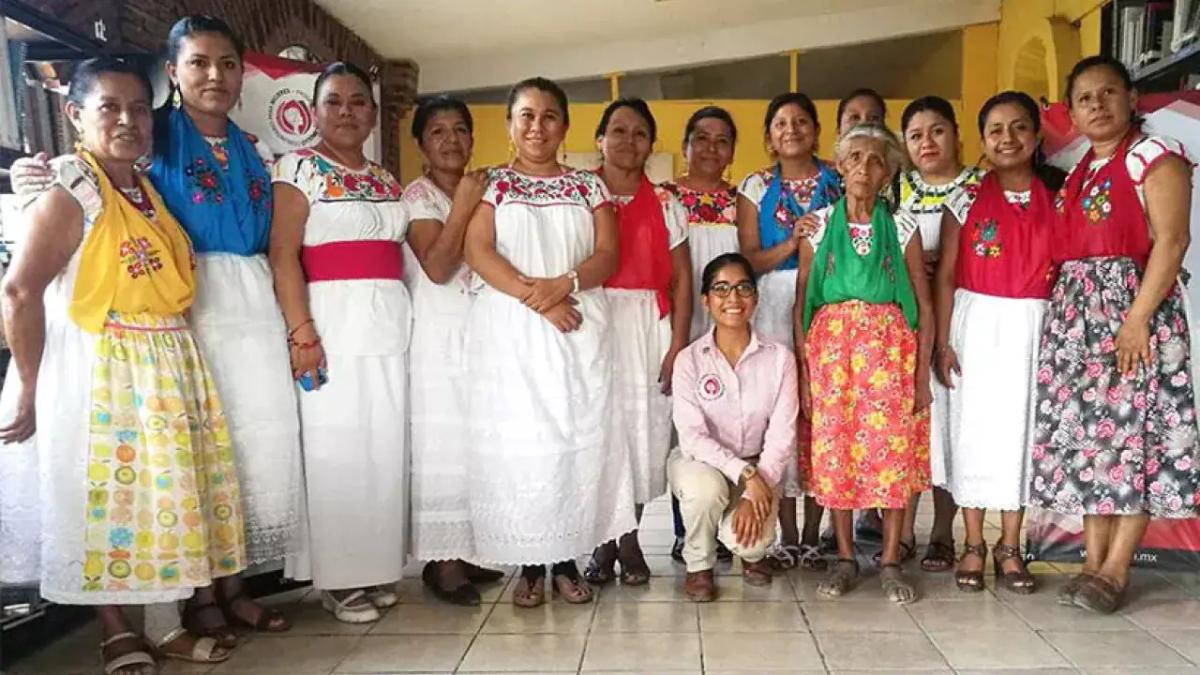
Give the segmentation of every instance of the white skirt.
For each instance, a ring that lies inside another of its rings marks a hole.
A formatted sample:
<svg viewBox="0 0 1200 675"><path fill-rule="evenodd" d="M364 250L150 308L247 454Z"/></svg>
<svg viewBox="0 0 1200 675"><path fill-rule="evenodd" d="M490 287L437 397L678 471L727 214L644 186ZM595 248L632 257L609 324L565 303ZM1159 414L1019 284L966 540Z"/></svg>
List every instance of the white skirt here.
<svg viewBox="0 0 1200 675"><path fill-rule="evenodd" d="M794 270L776 270L762 275L758 280L758 303L753 320L754 328L758 335L784 344L794 349L794 333L793 310L796 299L796 285L798 272ZM786 464L783 480L783 498L799 498L803 493L799 484L797 462L791 461Z"/></svg>
<svg viewBox="0 0 1200 675"><path fill-rule="evenodd" d="M720 255L739 251L736 225L719 224L691 225L688 230L688 240L691 258L693 281L693 294L694 302L690 334L690 339L694 340L704 333L713 329L714 324L711 316L702 305L700 293L703 270L709 262Z"/></svg>
<svg viewBox="0 0 1200 675"><path fill-rule="evenodd" d="M20 443L0 444L0 584L37 585L40 575L42 506L39 496L39 458L36 444L37 434ZM10 362L0 399L0 424L8 424L14 419L21 389L21 383L15 362Z"/></svg>
<svg viewBox="0 0 1200 675"><path fill-rule="evenodd" d="M666 460L671 441L672 422L670 397L662 394L659 376L663 361L670 348L672 334L669 315L660 319L655 292L647 290L606 289L614 331L615 370L614 375L615 405L611 419L614 427L612 442L622 447L618 451L631 459L635 504L646 504L667 492Z"/></svg>
<svg viewBox="0 0 1200 675"><path fill-rule="evenodd" d="M473 559L475 555L467 488L467 434L465 346L466 324L470 307L470 296L461 284L436 285L422 277L412 282L414 325L410 356L412 555L419 560Z"/></svg>
<svg viewBox="0 0 1200 675"><path fill-rule="evenodd" d="M574 294L583 322L579 330L564 334L515 299L485 286L472 304L467 333L470 380L468 400L470 509L477 550L477 562L496 565L539 564L568 560L591 552L596 546L635 529L630 459L610 441L613 394L612 332L607 297L601 288Z"/></svg>
<svg viewBox="0 0 1200 675"><path fill-rule="evenodd" d="M309 519L309 552L289 560L288 575L298 579L311 578L315 587L324 590L349 589L392 583L401 578L406 556L409 484L408 461L408 353L412 312L408 292L400 281L361 280L320 282L309 285L310 306L326 352L328 383L315 392L299 392Z"/></svg>
<svg viewBox="0 0 1200 675"><path fill-rule="evenodd" d="M1046 304L1043 300L994 297L957 289L951 324L950 346L956 351L962 372L947 395L945 470L947 487L960 507L1011 510L1022 508L1028 499L1030 476L1030 447L1033 425L1033 397L1040 332Z"/></svg>
<svg viewBox="0 0 1200 675"><path fill-rule="evenodd" d="M265 255L249 257L222 253L197 256L197 294L189 316L194 335L212 374L223 405L235 453L244 510L247 565L283 560L304 546L300 523L304 517L303 498L304 485L296 388L291 376L285 324L274 295L272 274Z"/></svg>

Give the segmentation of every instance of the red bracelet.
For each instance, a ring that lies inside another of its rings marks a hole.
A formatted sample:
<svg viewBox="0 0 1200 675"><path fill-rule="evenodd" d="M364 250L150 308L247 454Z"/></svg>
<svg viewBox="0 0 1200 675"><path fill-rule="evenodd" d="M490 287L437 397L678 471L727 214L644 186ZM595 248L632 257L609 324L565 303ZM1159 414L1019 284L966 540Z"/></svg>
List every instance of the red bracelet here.
<svg viewBox="0 0 1200 675"><path fill-rule="evenodd" d="M314 319L310 318L293 328L289 330L288 334L289 340L297 332L302 328L307 325L314 323Z"/></svg>

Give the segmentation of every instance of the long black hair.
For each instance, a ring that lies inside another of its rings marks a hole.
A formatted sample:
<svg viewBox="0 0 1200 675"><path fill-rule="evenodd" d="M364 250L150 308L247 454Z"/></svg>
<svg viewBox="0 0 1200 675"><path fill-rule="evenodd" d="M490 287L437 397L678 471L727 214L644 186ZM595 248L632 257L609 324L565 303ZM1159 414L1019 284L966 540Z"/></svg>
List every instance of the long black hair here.
<svg viewBox="0 0 1200 675"><path fill-rule="evenodd" d="M1011 104L1021 107L1029 116L1035 134L1039 134L1041 129L1040 107L1034 99L1024 92L1011 90L998 93L991 97L982 105L978 115L978 131L983 137L988 115L993 109L1001 105ZM1040 139L1032 157L1034 175L1045 184L1048 189L1055 191L1061 187L1067 176L1062 170L1047 164Z"/></svg>

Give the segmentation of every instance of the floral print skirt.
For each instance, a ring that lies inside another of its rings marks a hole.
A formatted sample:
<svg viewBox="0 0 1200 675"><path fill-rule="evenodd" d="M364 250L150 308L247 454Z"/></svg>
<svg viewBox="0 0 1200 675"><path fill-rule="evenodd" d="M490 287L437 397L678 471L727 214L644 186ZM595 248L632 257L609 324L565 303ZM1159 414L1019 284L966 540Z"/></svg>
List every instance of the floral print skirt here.
<svg viewBox="0 0 1200 675"><path fill-rule="evenodd" d="M1182 287L1176 284L1149 321L1151 366L1138 365L1135 375L1121 376L1116 367L1116 336L1140 286L1141 272L1129 258L1088 258L1063 264L1043 322L1037 373L1031 504L1061 513L1080 515L1128 515L1146 513L1162 518L1196 517L1200 503L1200 440L1197 429L1190 339Z"/></svg>
<svg viewBox="0 0 1200 675"><path fill-rule="evenodd" d="M801 444L801 469L807 491L824 507L842 510L870 508L903 508L911 495L929 488L930 476L928 410L913 414L917 339L897 305L849 301L825 306L817 311L804 342L812 400L811 444Z"/></svg>

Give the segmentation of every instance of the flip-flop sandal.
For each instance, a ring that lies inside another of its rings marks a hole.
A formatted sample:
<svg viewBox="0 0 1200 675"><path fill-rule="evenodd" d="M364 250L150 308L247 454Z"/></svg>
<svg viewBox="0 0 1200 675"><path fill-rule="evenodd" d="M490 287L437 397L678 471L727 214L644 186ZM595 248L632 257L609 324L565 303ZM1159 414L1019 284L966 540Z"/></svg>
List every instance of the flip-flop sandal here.
<svg viewBox="0 0 1200 675"><path fill-rule="evenodd" d="M920 563L921 569L926 572L945 572L953 569L956 563L955 544L952 540L948 543L939 541L931 541L927 547L926 552Z"/></svg>
<svg viewBox="0 0 1200 675"><path fill-rule="evenodd" d="M133 632L125 631L111 636L103 640L100 645L104 671L106 675L127 675L157 672L157 665L152 655L142 648L143 640ZM122 654L118 654L110 658L105 655L105 650L123 641L129 641L136 642L139 648Z"/></svg>
<svg viewBox="0 0 1200 675"><path fill-rule="evenodd" d="M818 585L817 592L826 597L841 597L853 589L859 575L859 566L857 560L853 559L839 558L832 566L826 579Z"/></svg>
<svg viewBox="0 0 1200 675"><path fill-rule="evenodd" d="M182 627L195 636L213 638L218 646L224 649L231 649L237 646L238 642L236 633L230 625L223 609L216 601L200 604L193 600L186 604L182 623ZM219 618L219 624L212 619Z"/></svg>
<svg viewBox="0 0 1200 675"><path fill-rule="evenodd" d="M889 563L881 566L880 576L882 589L886 597L891 601L897 604L904 605L917 601L917 595L915 587L904 578L901 566L896 563Z"/></svg>
<svg viewBox="0 0 1200 675"><path fill-rule="evenodd" d="M515 606L523 608L535 608L545 603L545 593L544 576L540 576L535 579L531 579L522 575L518 575L511 600Z"/></svg>
<svg viewBox="0 0 1200 675"><path fill-rule="evenodd" d="M585 569L584 577L589 583L600 586L606 585L616 578L616 573L615 569L618 558L618 546L616 540L610 540L594 549L592 557Z"/></svg>

